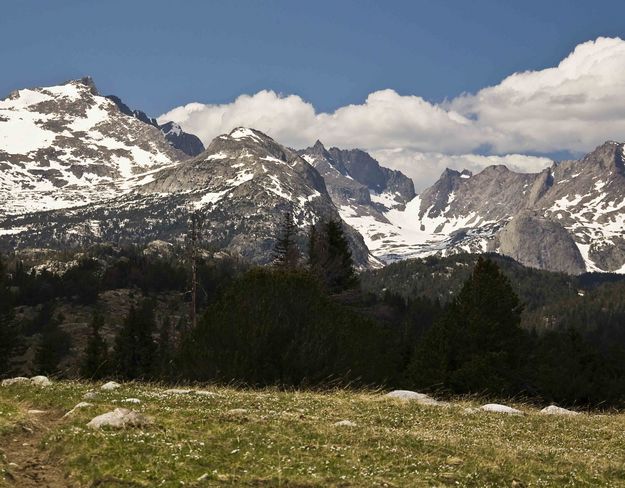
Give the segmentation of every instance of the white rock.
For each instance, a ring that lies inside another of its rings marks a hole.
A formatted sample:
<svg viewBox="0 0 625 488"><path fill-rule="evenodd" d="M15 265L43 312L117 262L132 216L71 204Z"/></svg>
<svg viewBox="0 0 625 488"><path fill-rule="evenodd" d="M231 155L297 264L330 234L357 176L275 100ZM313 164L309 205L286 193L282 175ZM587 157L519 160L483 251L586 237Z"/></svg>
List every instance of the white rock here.
<svg viewBox="0 0 625 488"><path fill-rule="evenodd" d="M575 411L569 410L555 405L551 405L544 408L539 413L550 415L564 415L573 416L581 414Z"/></svg>
<svg viewBox="0 0 625 488"><path fill-rule="evenodd" d="M137 412L123 408L116 408L115 410L98 416L92 419L86 426L93 429L100 429L103 427L122 428L129 427L140 427L148 425L152 423L151 419Z"/></svg>
<svg viewBox="0 0 625 488"><path fill-rule="evenodd" d="M339 427L356 427L357 425L356 423L349 420L344 420L336 422L332 425Z"/></svg>
<svg viewBox="0 0 625 488"><path fill-rule="evenodd" d="M127 399L123 399L122 402L127 403L140 404L141 402L141 400L136 398L125 398Z"/></svg>
<svg viewBox="0 0 625 488"><path fill-rule="evenodd" d="M37 386L41 386L43 387L51 385L52 383L49 379L49 378L45 376L39 375L40 376L35 376L30 379L31 383Z"/></svg>
<svg viewBox="0 0 625 488"><path fill-rule="evenodd" d="M65 417L71 416L74 412L80 409L91 407L93 406L93 404L88 402L80 402L74 406L71 410L67 412L64 416Z"/></svg>
<svg viewBox="0 0 625 488"><path fill-rule="evenodd" d="M198 477L196 481L200 482L205 481L209 478L209 474L207 473L205 473Z"/></svg>
<svg viewBox="0 0 625 488"><path fill-rule="evenodd" d="M16 384L21 384L30 382L30 379L25 377L13 377L15 378L11 378L3 380L2 379L1 385L4 386L10 386Z"/></svg>
<svg viewBox="0 0 625 488"><path fill-rule="evenodd" d="M386 394L385 397L397 399L405 401L412 401L417 403L421 405L442 406L448 406L448 403L439 401L425 394L407 390L395 390L391 392Z"/></svg>
<svg viewBox="0 0 625 488"><path fill-rule="evenodd" d="M109 391L117 389L121 387L121 384L118 383L113 381L110 381L101 386L101 390Z"/></svg>
<svg viewBox="0 0 625 488"><path fill-rule="evenodd" d="M521 415L524 413L517 409L507 406L499 404L486 404L482 406L481 405L480 410L489 412L502 413L516 415Z"/></svg>
<svg viewBox="0 0 625 488"><path fill-rule="evenodd" d="M47 412L43 410L31 409L26 412L29 414L37 415L44 414Z"/></svg>
<svg viewBox="0 0 625 488"><path fill-rule="evenodd" d="M93 391L88 391L83 395L83 399L88 400L92 400L96 398L97 396L97 392Z"/></svg>
<svg viewBox="0 0 625 488"><path fill-rule="evenodd" d="M171 388L173 389L168 389L164 391L164 393L169 394L189 394L193 393L193 390L191 389L183 389Z"/></svg>
<svg viewBox="0 0 625 488"><path fill-rule="evenodd" d="M217 397L219 396L217 393L205 390L196 390L192 392L194 393L193 394L201 396L210 397Z"/></svg>

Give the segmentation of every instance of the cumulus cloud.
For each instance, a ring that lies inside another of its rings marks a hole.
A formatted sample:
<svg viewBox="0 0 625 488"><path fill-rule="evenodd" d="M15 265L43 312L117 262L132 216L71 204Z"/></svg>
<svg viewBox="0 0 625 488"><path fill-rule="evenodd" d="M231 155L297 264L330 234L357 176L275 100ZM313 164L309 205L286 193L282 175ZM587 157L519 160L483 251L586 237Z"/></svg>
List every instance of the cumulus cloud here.
<svg viewBox="0 0 625 488"><path fill-rule="evenodd" d="M575 152L583 152L608 139L623 140L625 135L625 41L618 38L599 38L576 46L575 50L555 67L537 71L530 71L511 75L495 86L483 89L475 94L458 97L445 106L450 110L455 110L474 120L477 126L497 128L492 138L484 142L492 146L494 152L509 151L525 151L548 152L564 150Z"/></svg>
<svg viewBox="0 0 625 488"><path fill-rule="evenodd" d="M496 165L504 165L513 171L522 172L538 172L554 163L551 159L544 157L537 157L520 154L492 155L487 156L474 154L445 154L437 152L420 152L404 148L373 150L371 155L388 167L399 170L414 180L416 192L420 192L437 179L445 168L455 169L460 171L466 169L476 173L489 166Z"/></svg>
<svg viewBox="0 0 625 488"><path fill-rule="evenodd" d="M430 103L418 96L401 96L391 89L371 93L362 105L349 105L338 109L333 113L316 113L313 106L296 95L282 96L272 91L264 90L252 95L241 95L233 103L217 105L192 103L172 110L158 118L160 123L171 120L177 122L186 130L197 135L206 143L210 142L213 138L238 126L252 127L267 133L280 142L293 147L305 146L320 138L326 144L349 148L384 148L390 145L417 148L421 150L435 150L442 146L452 151L471 150L479 138L478 129L470 120L455 112Z"/></svg>
<svg viewBox="0 0 625 488"><path fill-rule="evenodd" d="M618 38L600 38L579 45L554 68L512 74L497 85L485 88L474 94L466 94L441 104L433 104L418 96L403 96L390 89L372 92L363 103L341 107L332 113L317 113L314 107L297 95L284 96L265 89L253 95L242 95L230 103L217 105L194 103L178 107L159 117L159 122L175 120L187 131L196 134L206 143L219 134L228 132L236 126L250 126L265 132L283 144L298 148L307 146L319 139L329 146L364 149L371 152L385 165L404 171L414 179L418 187L433 182L445 166L478 170L488 165L503 163L519 171L537 171L550 164L548 159L508 153L546 153L560 151L582 153L608 139L623 140L625 135L625 41ZM485 156L471 154L485 148L489 154Z"/></svg>

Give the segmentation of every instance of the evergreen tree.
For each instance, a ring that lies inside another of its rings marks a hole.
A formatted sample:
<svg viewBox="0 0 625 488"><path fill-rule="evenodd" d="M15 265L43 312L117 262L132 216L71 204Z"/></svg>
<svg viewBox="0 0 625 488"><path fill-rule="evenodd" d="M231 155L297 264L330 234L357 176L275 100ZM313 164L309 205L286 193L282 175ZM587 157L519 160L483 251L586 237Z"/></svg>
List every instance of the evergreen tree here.
<svg viewBox="0 0 625 488"><path fill-rule="evenodd" d="M13 316L13 298L8 283L5 266L0 257L0 376L7 373L10 358L14 344L15 334L11 327L11 320Z"/></svg>
<svg viewBox="0 0 625 488"><path fill-rule="evenodd" d="M174 345L172 334L172 328L170 320L168 316L162 323L159 330L157 345L157 349L158 375L162 378L170 378L173 373Z"/></svg>
<svg viewBox="0 0 625 488"><path fill-rule="evenodd" d="M309 234L309 265L312 272L320 278L330 292L337 293L357 286L358 280L354 266L351 252L340 221L331 220L318 226L311 226Z"/></svg>
<svg viewBox="0 0 625 488"><path fill-rule="evenodd" d="M71 336L60 328L62 317L58 315L54 315L55 308L54 304L42 307L36 321L42 325L40 342L35 355L34 363L39 374L58 374L60 361L69 353L71 347Z"/></svg>
<svg viewBox="0 0 625 488"><path fill-rule="evenodd" d="M149 379L153 377L156 367L156 344L153 337L156 328L152 302L145 299L139 308L131 307L122 327L115 339L114 354L115 365L118 373L121 377L128 379Z"/></svg>
<svg viewBox="0 0 625 488"><path fill-rule="evenodd" d="M380 384L393 372L387 331L372 320L338 303L329 296L319 280L303 270L287 270L271 268L258 268L247 273L229 286L209 308L196 329L189 331L179 351L177 359L181 374L192 380L242 381L249 384L264 385L270 384L287 385L319 384L329 380Z"/></svg>
<svg viewBox="0 0 625 488"><path fill-rule="evenodd" d="M110 363L108 351L108 346L101 336L100 332L104 324L104 319L102 314L98 310L94 314L91 325L91 332L80 371L83 377L91 379L100 379L107 376L110 370Z"/></svg>
<svg viewBox="0 0 625 488"><path fill-rule="evenodd" d="M293 214L289 211L284 214L282 223L281 224L280 235L277 240L274 250L275 258L274 262L277 266L289 269L295 269L299 265L300 257L300 253L295 240L297 233L297 227L293 218Z"/></svg>
<svg viewBox="0 0 625 488"><path fill-rule="evenodd" d="M523 390L526 386L522 369L522 360L529 337L520 327L522 307L509 282L494 262L480 257L472 274L453 303L449 305L443 317L432 326L419 346L410 368L413 380L420 386L443 386L459 393L488 391L494 393L514 394Z"/></svg>
<svg viewBox="0 0 625 488"><path fill-rule="evenodd" d="M308 251L307 262L309 269L313 270L317 264L319 259L319 255L317 249L318 239L319 241L318 234L317 225L313 223L310 227L308 233Z"/></svg>

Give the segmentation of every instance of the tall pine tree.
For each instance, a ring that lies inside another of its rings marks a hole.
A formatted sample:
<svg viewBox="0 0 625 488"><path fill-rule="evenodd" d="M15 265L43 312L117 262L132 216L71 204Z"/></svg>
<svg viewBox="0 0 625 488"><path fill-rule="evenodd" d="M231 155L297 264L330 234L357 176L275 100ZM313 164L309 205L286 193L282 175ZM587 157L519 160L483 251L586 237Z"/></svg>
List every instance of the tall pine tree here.
<svg viewBox="0 0 625 488"><path fill-rule="evenodd" d="M288 269L294 269L298 267L301 256L295 240L297 233L297 227L294 221L292 212L289 211L284 214L280 230L280 234L277 240L274 250L275 257L274 262L276 266Z"/></svg>
<svg viewBox="0 0 625 488"><path fill-rule="evenodd" d="M91 328L91 332L85 352L80 371L83 377L91 379L100 379L106 377L110 372L111 365L108 351L108 347L101 335L101 330L104 324L104 318L100 311L95 311L92 319Z"/></svg>
<svg viewBox="0 0 625 488"><path fill-rule="evenodd" d="M340 221L331 220L327 222L311 226L309 233L309 266L312 272L321 279L331 293L337 293L357 286L358 278L354 266L351 252Z"/></svg>
<svg viewBox="0 0 625 488"><path fill-rule="evenodd" d="M157 373L160 378L167 379L171 378L174 374L173 366L174 354L175 351L174 344L173 330L170 318L168 316L162 323L159 329L157 344Z"/></svg>
<svg viewBox="0 0 625 488"><path fill-rule="evenodd" d="M121 329L115 339L114 356L115 366L119 376L128 379L152 379L156 369L156 357L157 347L153 336L156 328L152 301L144 300L138 308L132 307Z"/></svg>
<svg viewBox="0 0 625 488"><path fill-rule="evenodd" d="M13 316L13 298L8 283L6 268L0 257L0 377L8 372L9 362L14 344L15 335L11 325L11 320Z"/></svg>
<svg viewBox="0 0 625 488"><path fill-rule="evenodd" d="M71 338L69 334L61 329L60 326L62 318L59 314L55 315L55 304L52 302L43 306L36 321L42 325L40 342L35 355L35 366L39 374L60 374L59 366L61 361L69 352L71 348Z"/></svg>
<svg viewBox="0 0 625 488"><path fill-rule="evenodd" d="M494 262L480 257L472 274L456 298L448 307L442 318L434 324L418 347L410 369L413 380L421 387L443 386L457 393L488 392L499 394L513 394L521 392L524 388L522 367L528 336L520 327L522 307L508 280Z"/></svg>

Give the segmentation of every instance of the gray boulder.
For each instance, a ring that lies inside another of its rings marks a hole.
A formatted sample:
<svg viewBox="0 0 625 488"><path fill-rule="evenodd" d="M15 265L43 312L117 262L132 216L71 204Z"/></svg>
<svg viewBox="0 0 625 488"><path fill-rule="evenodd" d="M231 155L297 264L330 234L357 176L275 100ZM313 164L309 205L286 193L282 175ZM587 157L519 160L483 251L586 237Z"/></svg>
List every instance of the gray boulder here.
<svg viewBox="0 0 625 488"><path fill-rule="evenodd" d="M92 429L100 429L104 427L108 427L118 429L130 427L143 427L151 424L152 420L140 413L124 408L116 408L115 410L98 416L92 419L86 426Z"/></svg>
<svg viewBox="0 0 625 488"><path fill-rule="evenodd" d="M446 402L443 402L436 400L428 395L425 394L407 390L395 390L388 393L384 397L405 401L414 402L421 405L436 406L446 406L450 405Z"/></svg>
<svg viewBox="0 0 625 488"><path fill-rule="evenodd" d="M532 211L523 211L514 217L502 230L499 235L500 252L527 266L575 274L580 274L586 271L585 262L575 242L569 233L559 223L541 216L537 213Z"/></svg>

